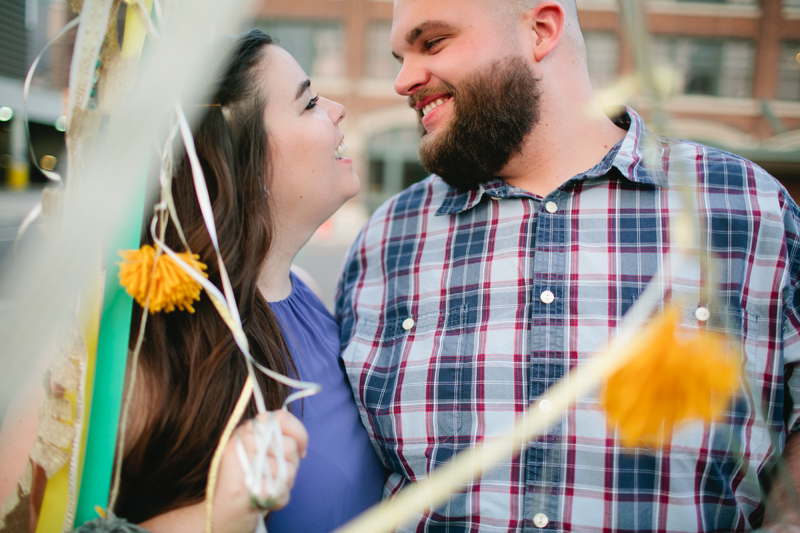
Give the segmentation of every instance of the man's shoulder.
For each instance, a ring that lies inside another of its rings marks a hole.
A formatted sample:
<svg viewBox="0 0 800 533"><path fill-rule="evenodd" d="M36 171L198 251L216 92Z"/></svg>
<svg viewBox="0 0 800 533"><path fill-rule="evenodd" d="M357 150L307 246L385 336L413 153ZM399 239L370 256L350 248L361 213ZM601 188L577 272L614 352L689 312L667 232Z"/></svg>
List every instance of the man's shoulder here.
<svg viewBox="0 0 800 533"><path fill-rule="evenodd" d="M670 156L680 153L677 149L682 148L689 148L694 158L695 162L700 163L712 164L712 166L697 166L697 171L702 174L727 172L734 168L739 167L749 170L761 179L766 178L771 182L778 182L769 173L754 162L742 156L720 148L694 141L677 138L660 136L662 143L671 150Z"/></svg>
<svg viewBox="0 0 800 533"><path fill-rule="evenodd" d="M341 321L342 335L344 339L353 325L352 314L358 302L377 296L371 289L382 287L386 280L386 265L394 264L399 256L403 255L408 260L408 245L415 246L425 239L426 219L433 218L450 189L438 176L432 174L385 201L370 217L346 256L337 288L336 316Z"/></svg>
<svg viewBox="0 0 800 533"><path fill-rule="evenodd" d="M397 217L405 217L417 215L429 211L433 208L433 214L438 209L450 189L436 174L432 174L427 177L411 185L399 193L390 198L377 208L368 221L367 226L381 223L387 220L391 220Z"/></svg>
<svg viewBox="0 0 800 533"><path fill-rule="evenodd" d="M700 201L713 217L737 218L741 220L758 221L760 230L773 232L771 238L786 239L791 246L792 254L800 253L800 249L795 250L800 244L800 209L783 184L756 163L740 155L715 147L696 142L662 137L665 146L670 148L670 154L677 154L676 160L690 159L682 162L689 164L696 174ZM675 162L670 157L670 167ZM680 146L690 150L681 151Z"/></svg>
<svg viewBox="0 0 800 533"><path fill-rule="evenodd" d="M669 151L670 166L684 158L686 164L690 164L698 178L698 184L716 188L718 193L723 187L728 194L738 194L745 193L751 195L775 198L790 205L794 203L784 186L775 178L756 163L742 156L723 149L698 142L670 137L660 137L663 144Z"/></svg>
<svg viewBox="0 0 800 533"><path fill-rule="evenodd" d="M434 216L450 189L438 176L433 174L413 184L384 202L369 218L351 247L345 259L343 275L345 282L354 282L359 276L363 276L369 268L379 266L383 260L373 261L374 256L383 258L387 247L397 251L393 245L400 241L418 240L422 238L421 229L426 225L420 223L423 219Z"/></svg>

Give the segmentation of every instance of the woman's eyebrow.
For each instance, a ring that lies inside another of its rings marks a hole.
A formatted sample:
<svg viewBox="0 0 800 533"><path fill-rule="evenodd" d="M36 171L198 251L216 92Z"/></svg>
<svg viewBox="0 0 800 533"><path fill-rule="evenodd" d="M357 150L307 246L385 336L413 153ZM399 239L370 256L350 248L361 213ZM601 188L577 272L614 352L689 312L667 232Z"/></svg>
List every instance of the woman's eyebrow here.
<svg viewBox="0 0 800 533"><path fill-rule="evenodd" d="M299 99L311 85L311 83L310 79L306 79L306 80L302 82L299 86L298 91L296 95L295 100Z"/></svg>

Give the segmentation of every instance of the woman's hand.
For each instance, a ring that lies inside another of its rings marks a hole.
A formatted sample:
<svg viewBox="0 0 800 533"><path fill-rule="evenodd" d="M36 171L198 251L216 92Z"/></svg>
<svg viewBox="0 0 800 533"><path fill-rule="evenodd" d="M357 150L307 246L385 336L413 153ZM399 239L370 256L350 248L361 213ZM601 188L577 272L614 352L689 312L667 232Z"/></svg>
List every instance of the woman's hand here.
<svg viewBox="0 0 800 533"><path fill-rule="evenodd" d="M308 434L300 421L290 413L285 411L277 411L272 413L278 421L283 439L283 454L288 467L286 483L287 489L266 509L256 509L251 504L251 499L245 484L245 476L237 450L237 440L240 440L251 461L256 451L253 420L248 421L239 426L228 443L222 459L215 497L214 514L216 515L218 506L221 514L227 510L227 503L241 512L245 509L254 511L277 510L287 505L289 500L289 491L293 485L300 459L305 456L308 438ZM277 471L277 462L271 453L268 457L272 472ZM259 415L256 420L266 421L266 416Z"/></svg>
<svg viewBox="0 0 800 533"><path fill-rule="evenodd" d="M245 483L245 474L241 465L237 450L237 441L240 440L251 459L256 449L251 420L241 424L234 432L223 453L214 494L212 516L214 533L253 533L266 511L279 509L287 505L289 500L289 492L294 483L300 461L306 454L308 435L302 423L291 414L285 411L274 412L280 427L283 444L284 458L287 464L287 490L267 509L256 508L251 503L251 498ZM205 502L166 513L148 521L142 525L154 533L166 532L175 533L205 531L205 514L206 506ZM277 464L274 457L269 456L270 465L274 472ZM265 416L259 415L259 419L265 420Z"/></svg>

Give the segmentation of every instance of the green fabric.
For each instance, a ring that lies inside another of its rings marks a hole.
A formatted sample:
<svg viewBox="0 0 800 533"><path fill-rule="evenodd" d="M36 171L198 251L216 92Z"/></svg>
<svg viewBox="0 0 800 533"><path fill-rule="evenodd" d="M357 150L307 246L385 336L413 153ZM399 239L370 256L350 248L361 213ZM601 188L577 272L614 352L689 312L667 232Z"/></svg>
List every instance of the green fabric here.
<svg viewBox="0 0 800 533"><path fill-rule="evenodd" d="M110 236L108 245L104 293L92 398L90 411L84 463L74 525L79 526L97 516L96 506L106 510L109 497L129 344L133 300L119 283L118 251L122 249L138 249L140 245L140 230L145 197L146 172L144 172L139 198L132 199L126 223Z"/></svg>

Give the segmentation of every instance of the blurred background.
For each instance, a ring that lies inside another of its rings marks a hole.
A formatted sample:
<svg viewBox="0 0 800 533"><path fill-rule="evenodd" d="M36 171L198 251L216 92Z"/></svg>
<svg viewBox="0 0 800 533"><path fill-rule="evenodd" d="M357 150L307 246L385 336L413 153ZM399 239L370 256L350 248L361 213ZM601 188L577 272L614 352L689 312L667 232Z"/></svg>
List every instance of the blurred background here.
<svg viewBox="0 0 800 533"><path fill-rule="evenodd" d="M719 147L751 159L778 178L796 199L800 199L800 0L578 0L579 15L586 42L590 75L601 104L631 104L659 132ZM392 0L256 0L249 25L276 36L310 76L316 91L345 105L349 113L342 124L351 158L362 181L361 193L321 228L298 257L298 263L316 278L326 305L332 307L335 281L344 254L368 216L382 202L427 174L417 160L417 118L392 88L399 65L391 56L389 42L392 12ZM65 0L0 0L0 253L0 276L5 275L18 225L38 200L46 180L32 163L22 119L22 85L28 67L41 49L73 15ZM64 137L67 81L74 33L50 49L32 82L28 108L31 141L40 166L65 174ZM626 20L642 21L641 32L629 32Z"/></svg>

